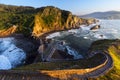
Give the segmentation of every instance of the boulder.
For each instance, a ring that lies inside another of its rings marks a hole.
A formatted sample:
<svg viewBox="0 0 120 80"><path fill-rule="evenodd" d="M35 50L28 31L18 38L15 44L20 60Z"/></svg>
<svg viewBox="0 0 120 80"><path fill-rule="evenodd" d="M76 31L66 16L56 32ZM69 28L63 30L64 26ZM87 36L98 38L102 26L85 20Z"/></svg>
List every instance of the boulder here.
<svg viewBox="0 0 120 80"><path fill-rule="evenodd" d="M100 25L96 25L92 27L91 26L90 30L95 30L100 28Z"/></svg>

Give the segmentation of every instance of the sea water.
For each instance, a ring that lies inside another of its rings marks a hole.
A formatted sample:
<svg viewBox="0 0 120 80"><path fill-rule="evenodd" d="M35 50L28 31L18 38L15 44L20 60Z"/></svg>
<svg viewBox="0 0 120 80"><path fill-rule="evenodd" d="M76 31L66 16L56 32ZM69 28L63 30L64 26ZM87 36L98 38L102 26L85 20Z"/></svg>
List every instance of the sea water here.
<svg viewBox="0 0 120 80"><path fill-rule="evenodd" d="M76 48L72 46L77 46L79 47L78 54L84 55L86 51L87 51L91 44L93 42L97 40L106 39L120 39L120 20L100 20L100 22L98 22L98 23L87 26L85 25L81 25L79 29L74 29L66 31L58 32L48 35L47 38L50 38L59 40L63 40L67 43L68 43L69 46L74 48ZM89 29L95 25L100 25L100 29L92 30Z"/></svg>
<svg viewBox="0 0 120 80"><path fill-rule="evenodd" d="M74 55L74 56L76 59L80 58L84 58L82 57L82 53L84 54L85 51L90 47L91 43L97 40L104 39L120 39L120 20L101 20L99 21L101 22L97 23L98 24L100 24L101 28L96 30L90 30L91 27L95 25L97 24L95 24L93 24L89 26L83 25L81 25L79 29L74 29L66 31L58 32L48 35L47 38L52 38L58 40L63 40L67 43L69 44L66 46L69 52L69 54ZM10 37L6 38L0 38L0 69L4 70L5 69L9 69L19 66L19 65L24 64L24 62L26 58L26 53L21 49L16 46L14 42L15 39ZM74 45L72 44L80 46L79 47L79 51L76 51L75 47L74 47L70 45Z"/></svg>
<svg viewBox="0 0 120 80"><path fill-rule="evenodd" d="M15 38L0 38L0 68L1 70L6 69L10 69L20 65L24 63L25 58L26 60L26 56L25 52L21 49L15 46L14 39Z"/></svg>

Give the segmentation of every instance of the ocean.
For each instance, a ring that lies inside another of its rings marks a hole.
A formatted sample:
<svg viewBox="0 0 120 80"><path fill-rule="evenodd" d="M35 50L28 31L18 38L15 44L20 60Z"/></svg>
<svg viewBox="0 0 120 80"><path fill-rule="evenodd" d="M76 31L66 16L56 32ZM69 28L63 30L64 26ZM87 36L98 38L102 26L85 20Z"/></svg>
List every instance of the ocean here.
<svg viewBox="0 0 120 80"><path fill-rule="evenodd" d="M78 52L78 54L81 54L82 56L86 56L86 53L90 46L92 42L103 39L120 39L120 20L100 20L98 23L87 26L85 25L81 25L79 29L74 29L66 31L58 32L53 33L47 36L46 38L50 39L61 40L65 41L67 44L69 46ZM100 29L92 30L89 29L95 25L100 25Z"/></svg>
<svg viewBox="0 0 120 80"><path fill-rule="evenodd" d="M50 39L61 40L65 41L67 45L67 49L69 50L70 54L74 54L77 59L79 55L80 59L81 58L85 56L85 54L89 48L92 42L97 41L95 40L108 39L120 39L120 20L99 20L101 21L95 24L89 25L91 26L81 25L79 29L74 29L66 31L58 32L53 33L48 35L46 38ZM0 69L2 70L6 69L5 70L9 69L14 68L25 63L26 55L27 54L23 51L25 50L19 49L21 48L16 47L14 41L15 39L11 37L7 37L9 38L0 38ZM94 30L90 30L90 28L95 25L96 25L96 24L101 26L100 29Z"/></svg>

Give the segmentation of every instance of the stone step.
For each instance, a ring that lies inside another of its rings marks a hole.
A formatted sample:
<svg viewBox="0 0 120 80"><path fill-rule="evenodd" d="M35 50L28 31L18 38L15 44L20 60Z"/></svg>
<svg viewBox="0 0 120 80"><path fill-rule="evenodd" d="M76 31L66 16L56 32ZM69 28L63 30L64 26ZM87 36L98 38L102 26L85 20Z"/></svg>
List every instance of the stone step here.
<svg viewBox="0 0 120 80"><path fill-rule="evenodd" d="M3 75L1 79L1 80L5 80L6 75Z"/></svg>
<svg viewBox="0 0 120 80"><path fill-rule="evenodd" d="M32 76L30 80L37 80L37 77L36 76Z"/></svg>
<svg viewBox="0 0 120 80"><path fill-rule="evenodd" d="M12 75L8 75L10 76L8 80L13 80L12 77Z"/></svg>
<svg viewBox="0 0 120 80"><path fill-rule="evenodd" d="M10 75L5 74L5 79L3 80L9 80L10 76Z"/></svg>
<svg viewBox="0 0 120 80"><path fill-rule="evenodd" d="M26 80L31 80L31 77L29 76L27 76Z"/></svg>
<svg viewBox="0 0 120 80"><path fill-rule="evenodd" d="M11 80L16 80L16 74L12 74L11 77L12 75Z"/></svg>
<svg viewBox="0 0 120 80"><path fill-rule="evenodd" d="M2 79L3 75L1 73L0 76L0 80Z"/></svg>
<svg viewBox="0 0 120 80"><path fill-rule="evenodd" d="M22 77L23 76L16 74L16 77L15 75L16 80L22 80L21 76Z"/></svg>

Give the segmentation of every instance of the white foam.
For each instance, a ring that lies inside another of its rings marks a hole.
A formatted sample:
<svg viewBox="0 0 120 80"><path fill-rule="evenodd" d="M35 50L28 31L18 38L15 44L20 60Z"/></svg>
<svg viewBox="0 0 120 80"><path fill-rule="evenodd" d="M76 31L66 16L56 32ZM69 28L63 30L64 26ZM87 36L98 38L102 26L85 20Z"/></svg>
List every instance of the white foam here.
<svg viewBox="0 0 120 80"><path fill-rule="evenodd" d="M5 69L11 69L12 67L10 62L7 57L6 57L2 55L0 55L0 69L4 70Z"/></svg>
<svg viewBox="0 0 120 80"><path fill-rule="evenodd" d="M70 33L77 33L78 31L77 30L79 29L72 29L67 31Z"/></svg>
<svg viewBox="0 0 120 80"><path fill-rule="evenodd" d="M13 67L17 67L15 66L19 65L23 63L23 60L25 60L26 56L23 50L16 47L15 45L11 44L8 49L3 52L2 55L6 56L9 60L12 66Z"/></svg>
<svg viewBox="0 0 120 80"><path fill-rule="evenodd" d="M118 33L118 30L114 29L104 29L104 32L107 33L113 34Z"/></svg>
<svg viewBox="0 0 120 80"><path fill-rule="evenodd" d="M84 36L84 39L90 39L86 36Z"/></svg>
<svg viewBox="0 0 120 80"><path fill-rule="evenodd" d="M90 27L86 26L85 27L81 27L82 30L90 30Z"/></svg>
<svg viewBox="0 0 120 80"><path fill-rule="evenodd" d="M107 37L102 34L95 34L94 37L98 39L107 39Z"/></svg>
<svg viewBox="0 0 120 80"><path fill-rule="evenodd" d="M0 65L1 66L2 66L0 69L8 69L13 68L21 64L23 64L23 62L26 58L26 56L25 52L21 49L15 46L14 42L14 38L0 38L0 56L2 56L2 59L1 58L0 63L2 60L2 63ZM3 63L4 60L5 66ZM7 64L7 62L9 66L6 65ZM10 67L9 68L10 65L12 66Z"/></svg>
<svg viewBox="0 0 120 80"><path fill-rule="evenodd" d="M9 45L12 44L13 38L0 38L0 44L1 48L0 46L0 51L3 51L7 49L8 47L9 49Z"/></svg>
<svg viewBox="0 0 120 80"><path fill-rule="evenodd" d="M77 51L73 50L71 47L67 46L66 47L67 51L68 49L68 54L75 56L74 57L74 59L78 59L83 58L83 56L78 54Z"/></svg>
<svg viewBox="0 0 120 80"><path fill-rule="evenodd" d="M59 36L60 36L60 32L57 32L53 33L47 36L46 38L49 39Z"/></svg>

